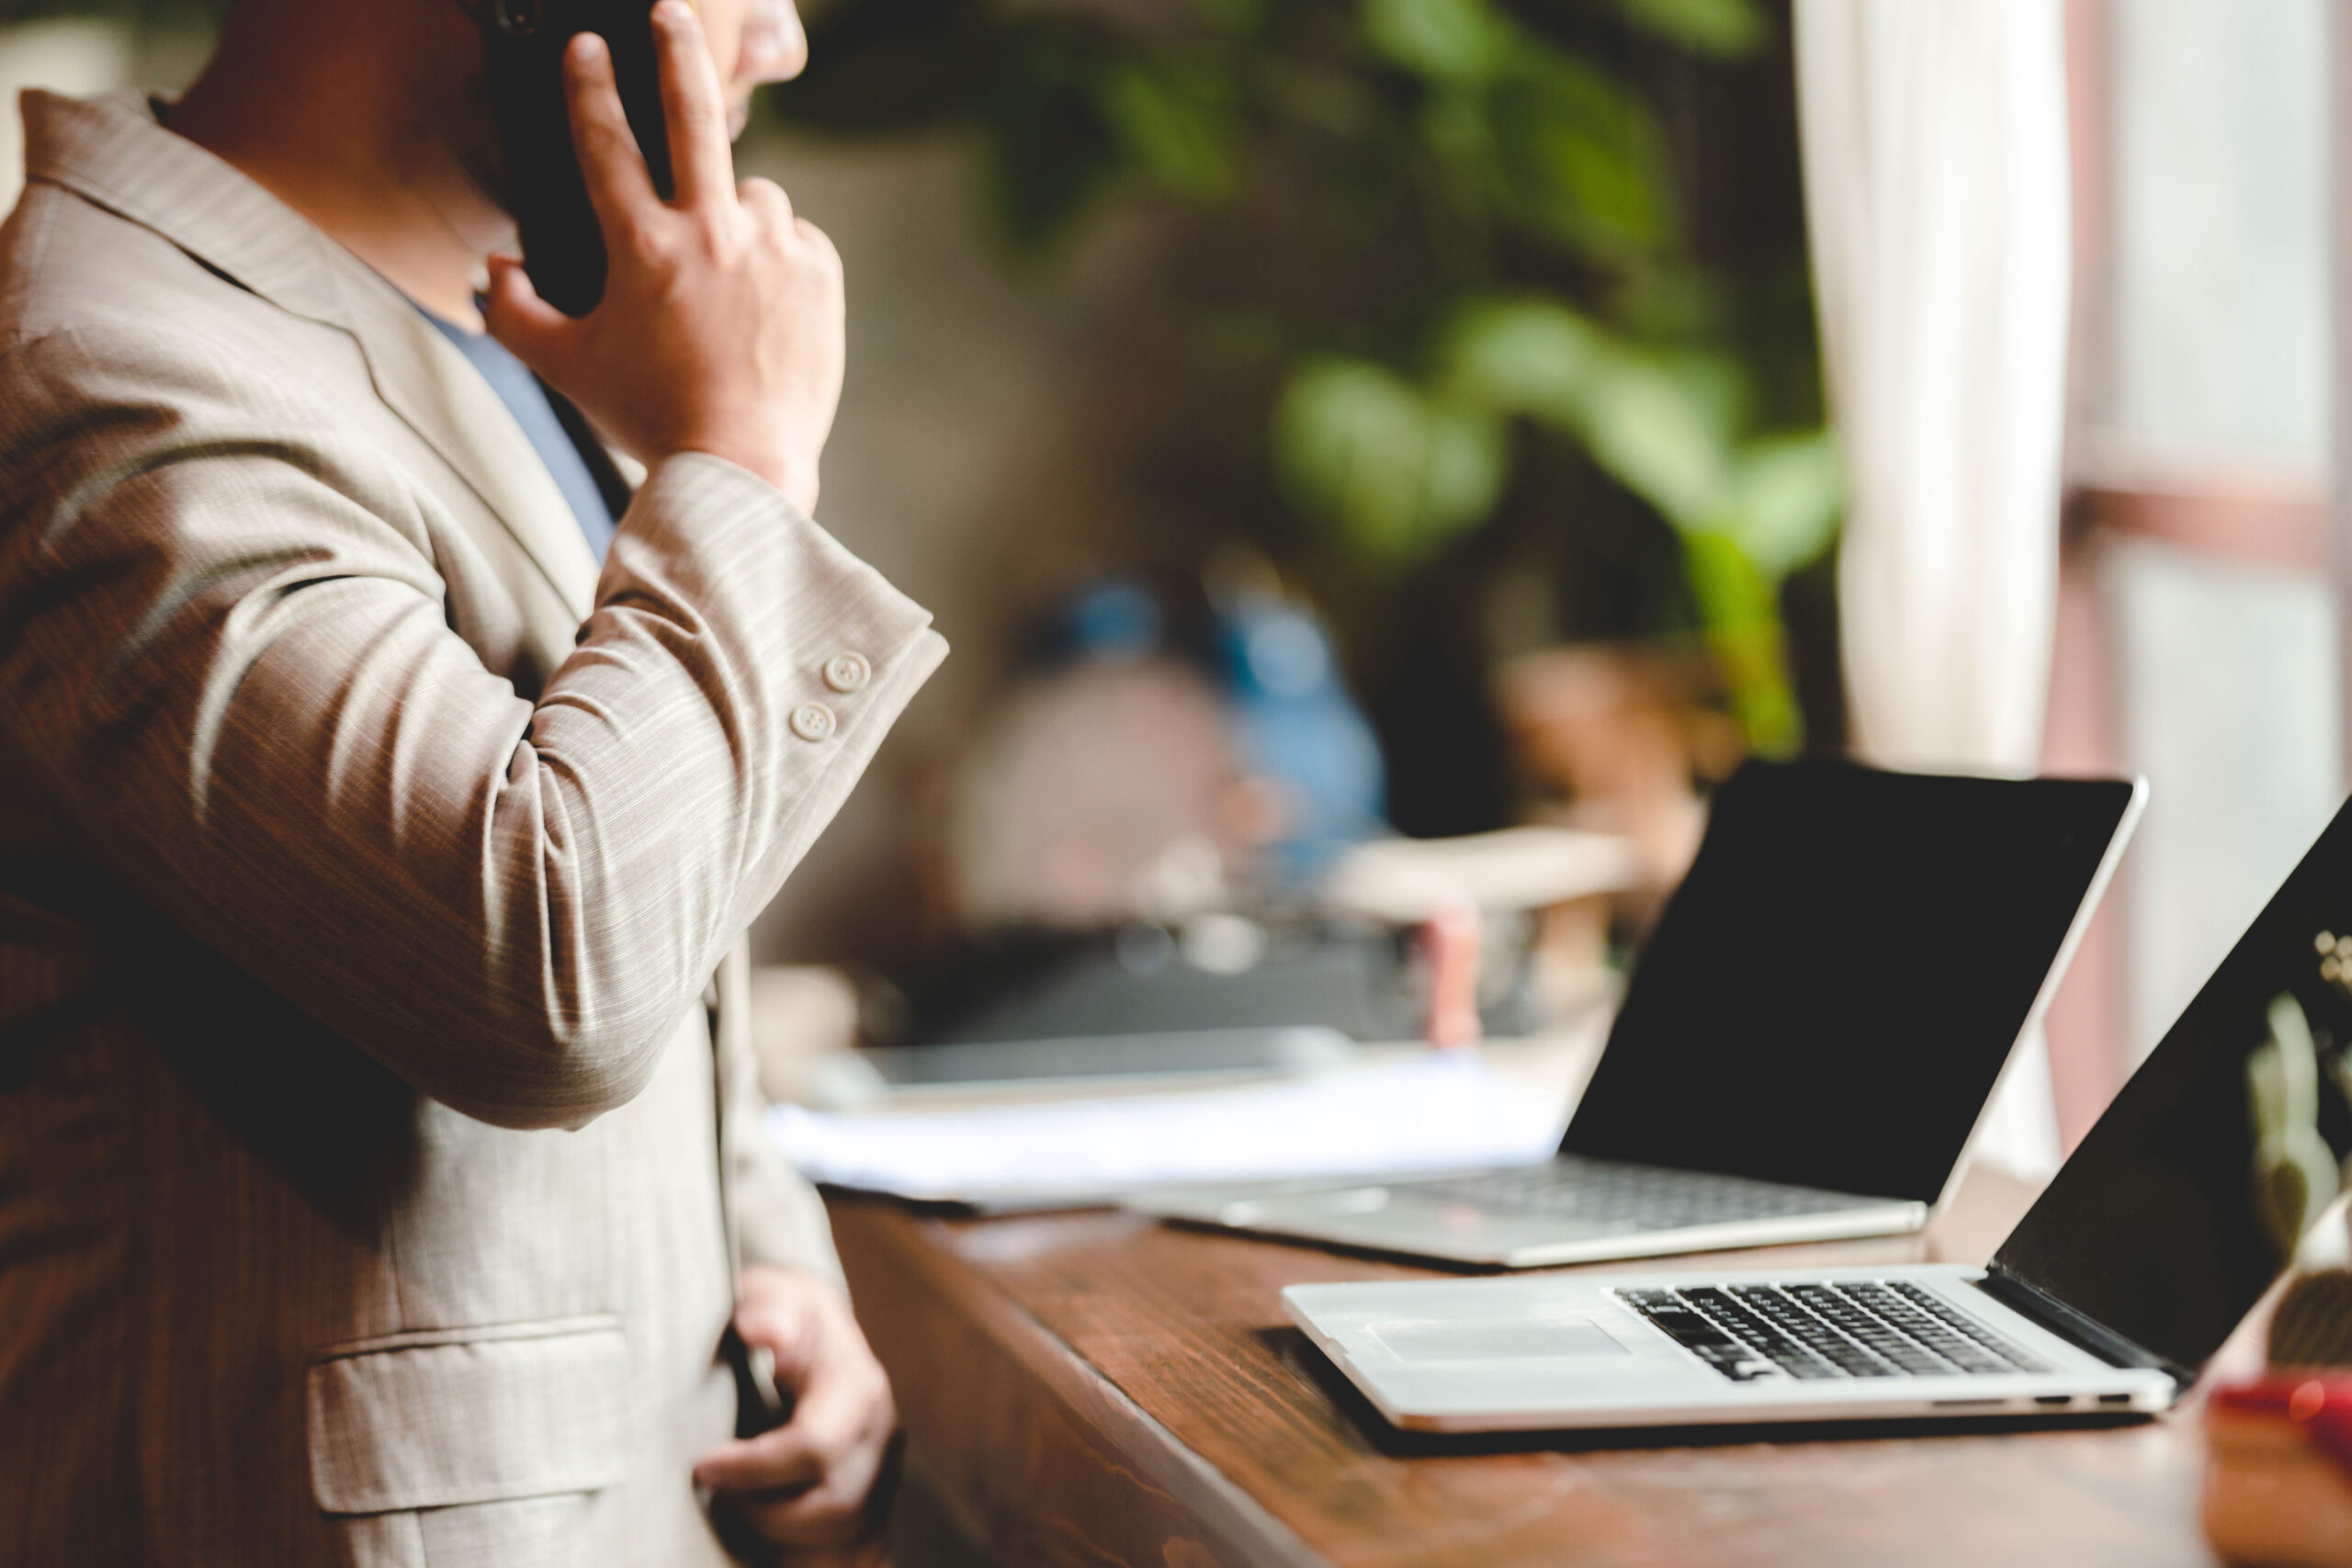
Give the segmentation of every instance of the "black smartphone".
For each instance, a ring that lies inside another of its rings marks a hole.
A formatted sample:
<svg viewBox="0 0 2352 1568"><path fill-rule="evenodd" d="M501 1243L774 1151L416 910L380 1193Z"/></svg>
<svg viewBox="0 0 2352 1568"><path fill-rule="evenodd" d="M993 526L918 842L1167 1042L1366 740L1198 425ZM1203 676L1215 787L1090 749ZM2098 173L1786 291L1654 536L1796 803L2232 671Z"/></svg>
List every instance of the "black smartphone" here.
<svg viewBox="0 0 2352 1568"><path fill-rule="evenodd" d="M619 96L656 188L666 201L674 191L650 11L653 0L484 0L481 11L485 38L489 95L505 160L506 197L518 227L526 270L541 298L574 318L592 311L605 292L607 261L603 238L575 152L563 80L562 57L571 39L583 31L600 34L609 46Z"/></svg>

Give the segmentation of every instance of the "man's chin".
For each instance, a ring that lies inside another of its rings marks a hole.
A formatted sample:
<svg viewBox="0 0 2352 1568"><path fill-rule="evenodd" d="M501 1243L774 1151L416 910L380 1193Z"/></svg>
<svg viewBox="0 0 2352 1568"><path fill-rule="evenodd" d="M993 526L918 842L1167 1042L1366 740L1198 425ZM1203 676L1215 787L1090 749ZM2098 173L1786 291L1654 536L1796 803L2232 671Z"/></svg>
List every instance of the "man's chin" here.
<svg viewBox="0 0 2352 1568"><path fill-rule="evenodd" d="M514 220L514 203L510 181L506 177L503 158L461 158L460 162L469 181L478 192L507 220L510 226L506 238L500 243L499 248L514 251L517 243L511 228Z"/></svg>

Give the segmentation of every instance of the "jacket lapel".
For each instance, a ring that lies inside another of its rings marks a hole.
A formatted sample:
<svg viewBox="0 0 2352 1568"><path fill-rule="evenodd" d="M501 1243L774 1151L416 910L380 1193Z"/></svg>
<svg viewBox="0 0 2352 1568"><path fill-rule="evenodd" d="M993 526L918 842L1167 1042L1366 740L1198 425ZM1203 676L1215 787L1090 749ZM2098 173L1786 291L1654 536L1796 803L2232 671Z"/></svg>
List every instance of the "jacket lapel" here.
<svg viewBox="0 0 2352 1568"><path fill-rule="evenodd" d="M151 100L136 90L86 101L31 92L25 96L28 176L58 184L130 220L153 229L209 266L293 314L349 333L365 356L377 394L451 468L543 576L571 621L533 629L560 656L592 606L597 567L568 502L506 407L457 349L396 288L241 172L157 123Z"/></svg>
<svg viewBox="0 0 2352 1568"><path fill-rule="evenodd" d="M577 519L565 497L506 406L463 355L397 290L355 261L364 277L342 279L349 295L346 325L361 346L379 397L452 466L531 558L573 618L560 632L565 648L592 607L598 569Z"/></svg>

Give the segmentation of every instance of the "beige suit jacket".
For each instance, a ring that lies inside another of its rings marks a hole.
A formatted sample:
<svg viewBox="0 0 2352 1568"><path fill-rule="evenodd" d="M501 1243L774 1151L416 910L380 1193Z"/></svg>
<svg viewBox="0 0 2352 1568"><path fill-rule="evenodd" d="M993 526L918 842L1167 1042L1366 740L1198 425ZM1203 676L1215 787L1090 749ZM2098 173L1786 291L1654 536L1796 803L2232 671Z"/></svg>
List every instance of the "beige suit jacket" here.
<svg viewBox="0 0 2352 1568"><path fill-rule="evenodd" d="M0 237L0 1563L684 1565L722 1559L689 1478L693 1459L732 1430L736 1399L718 1351L741 1258L832 1268L821 1212L757 1141L741 1008L722 1005L715 1051L704 998L745 928L842 800L895 716L945 651L924 614L748 472L704 456L666 460L640 486L600 574L555 483L496 396L406 299L256 185L161 126L137 95L90 102L28 97L29 187Z"/></svg>

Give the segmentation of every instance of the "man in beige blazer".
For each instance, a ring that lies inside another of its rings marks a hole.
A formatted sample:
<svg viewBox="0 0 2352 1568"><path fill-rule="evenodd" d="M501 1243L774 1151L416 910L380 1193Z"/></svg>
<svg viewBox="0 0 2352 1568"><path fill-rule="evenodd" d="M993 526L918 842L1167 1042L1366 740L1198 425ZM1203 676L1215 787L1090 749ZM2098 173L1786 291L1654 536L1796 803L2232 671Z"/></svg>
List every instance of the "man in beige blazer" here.
<svg viewBox="0 0 2352 1568"><path fill-rule="evenodd" d="M681 183L673 204L653 196L595 46L571 55L572 117L615 258L606 303L578 324L547 310L512 264L492 263L489 327L646 468L599 570L574 513L503 399L424 311L469 326L481 252L502 236L474 25L457 0L242 0L208 75L179 103L28 97L28 191L0 236L0 1563L681 1565L856 1550L894 1422L886 1384L846 1308L820 1208L762 1144L745 1040L740 941L945 650L925 615L808 521L842 364L838 262L772 185L734 183L725 130L751 82L797 69L800 37L781 0L675 0L656 11ZM741 1442L729 1323L775 1357L790 1421Z"/></svg>

